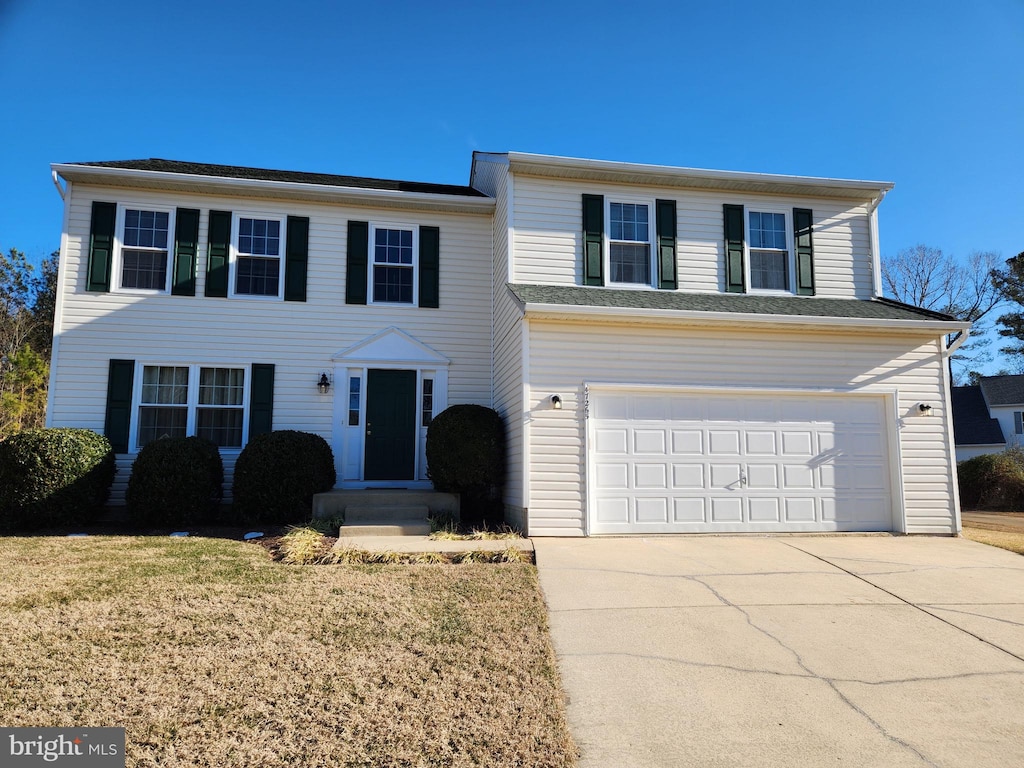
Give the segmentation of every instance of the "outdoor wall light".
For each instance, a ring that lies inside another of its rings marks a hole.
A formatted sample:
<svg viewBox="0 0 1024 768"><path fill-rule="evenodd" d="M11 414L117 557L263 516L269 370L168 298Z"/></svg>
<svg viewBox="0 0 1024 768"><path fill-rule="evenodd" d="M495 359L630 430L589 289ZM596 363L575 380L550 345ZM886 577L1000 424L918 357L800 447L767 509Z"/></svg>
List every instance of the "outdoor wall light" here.
<svg viewBox="0 0 1024 768"><path fill-rule="evenodd" d="M327 372L321 372L317 385L318 392L321 394L326 394L329 392L331 385L331 380Z"/></svg>
<svg viewBox="0 0 1024 768"><path fill-rule="evenodd" d="M929 404L923 403L918 404L918 409L921 415L927 416L931 415L932 410L932 406Z"/></svg>
<svg viewBox="0 0 1024 768"><path fill-rule="evenodd" d="M552 405L552 408L556 410L562 410L562 400L559 395L556 394L551 396L550 400Z"/></svg>

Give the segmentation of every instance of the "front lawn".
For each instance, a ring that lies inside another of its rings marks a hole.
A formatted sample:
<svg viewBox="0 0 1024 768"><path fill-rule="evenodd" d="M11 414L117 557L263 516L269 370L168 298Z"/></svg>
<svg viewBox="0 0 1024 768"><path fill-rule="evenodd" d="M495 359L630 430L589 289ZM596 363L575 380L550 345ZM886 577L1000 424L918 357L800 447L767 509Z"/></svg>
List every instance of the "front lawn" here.
<svg viewBox="0 0 1024 768"><path fill-rule="evenodd" d="M1024 554L1024 534L1018 530L1006 529L988 529L971 526L965 524L962 531L963 536L974 541L1002 548L1020 554Z"/></svg>
<svg viewBox="0 0 1024 768"><path fill-rule="evenodd" d="M568 731L535 568L525 564L290 566L272 562L263 547L234 541L196 538L130 537L50 538L0 538L4 576L0 584L0 709L3 726L125 726L128 766L573 766L577 759Z"/></svg>

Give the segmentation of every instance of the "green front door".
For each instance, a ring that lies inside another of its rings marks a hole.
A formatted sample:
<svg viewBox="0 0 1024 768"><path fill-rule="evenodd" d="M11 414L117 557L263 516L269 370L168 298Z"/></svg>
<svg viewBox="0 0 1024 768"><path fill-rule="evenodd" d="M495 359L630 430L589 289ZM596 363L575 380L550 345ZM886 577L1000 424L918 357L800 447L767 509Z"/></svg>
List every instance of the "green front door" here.
<svg viewBox="0 0 1024 768"><path fill-rule="evenodd" d="M416 370L368 370L364 458L364 479L368 481L394 480L399 481L415 480L416 426Z"/></svg>

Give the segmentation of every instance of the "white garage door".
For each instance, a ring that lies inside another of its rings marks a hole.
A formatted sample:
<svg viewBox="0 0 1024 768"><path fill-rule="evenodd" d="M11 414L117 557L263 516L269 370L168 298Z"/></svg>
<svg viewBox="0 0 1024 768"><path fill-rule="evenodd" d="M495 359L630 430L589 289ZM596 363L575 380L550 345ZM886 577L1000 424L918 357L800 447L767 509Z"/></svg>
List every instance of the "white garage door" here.
<svg viewBox="0 0 1024 768"><path fill-rule="evenodd" d="M827 395L686 394L643 391L591 391L588 431L588 504L590 533L636 533L742 531L883 531L893 529L884 398L877 396Z"/></svg>

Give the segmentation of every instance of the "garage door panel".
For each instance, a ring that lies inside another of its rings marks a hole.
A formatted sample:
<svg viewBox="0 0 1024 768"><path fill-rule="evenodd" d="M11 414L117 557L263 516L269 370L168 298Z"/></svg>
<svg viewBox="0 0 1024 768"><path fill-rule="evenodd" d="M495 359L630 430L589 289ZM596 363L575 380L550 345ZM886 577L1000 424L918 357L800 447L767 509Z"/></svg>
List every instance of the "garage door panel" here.
<svg viewBox="0 0 1024 768"><path fill-rule="evenodd" d="M650 454L663 455L667 450L665 429L636 428L633 433L633 450L634 454Z"/></svg>
<svg viewBox="0 0 1024 768"><path fill-rule="evenodd" d="M748 499L748 518L750 522L779 522L781 519L781 511L780 499L777 497L752 497Z"/></svg>
<svg viewBox="0 0 1024 768"><path fill-rule="evenodd" d="M730 430L712 429L708 431L708 454L713 456L718 455L740 455L740 448L741 442L739 430Z"/></svg>
<svg viewBox="0 0 1024 768"><path fill-rule="evenodd" d="M763 455L764 456L775 456L778 452L778 446L777 435L775 431L769 431L751 430L746 432L745 437L745 441L746 455L751 456Z"/></svg>
<svg viewBox="0 0 1024 768"><path fill-rule="evenodd" d="M609 405L603 392L592 397L590 436L591 532L635 532L779 530L892 530L887 430L883 398L834 395L768 396L755 394L613 393Z"/></svg>
<svg viewBox="0 0 1024 768"><path fill-rule="evenodd" d="M705 480L705 466L702 464L673 464L673 488L683 490L703 489L706 487Z"/></svg>
<svg viewBox="0 0 1024 768"><path fill-rule="evenodd" d="M743 521L743 499L739 497L721 498L723 497L711 497L711 521L717 523L731 523Z"/></svg>
<svg viewBox="0 0 1024 768"><path fill-rule="evenodd" d="M689 430L677 429L672 431L672 451L674 455L704 455L704 435L703 431L690 429Z"/></svg>
<svg viewBox="0 0 1024 768"><path fill-rule="evenodd" d="M629 474L629 464L625 462L614 463L610 462L601 462L595 465L596 483L597 489L627 489L629 486L628 482Z"/></svg>
<svg viewBox="0 0 1024 768"><path fill-rule="evenodd" d="M634 488L639 489L655 489L668 490L668 469L666 465L661 463L653 464L645 464L634 464Z"/></svg>
<svg viewBox="0 0 1024 768"><path fill-rule="evenodd" d="M595 431L595 447L599 454L624 454L627 452L628 436L628 430L624 427L619 427L610 429L599 429Z"/></svg>
<svg viewBox="0 0 1024 768"><path fill-rule="evenodd" d="M706 508L706 499L702 497L698 498L684 497L684 498L673 498L673 521L679 523L707 523Z"/></svg>

